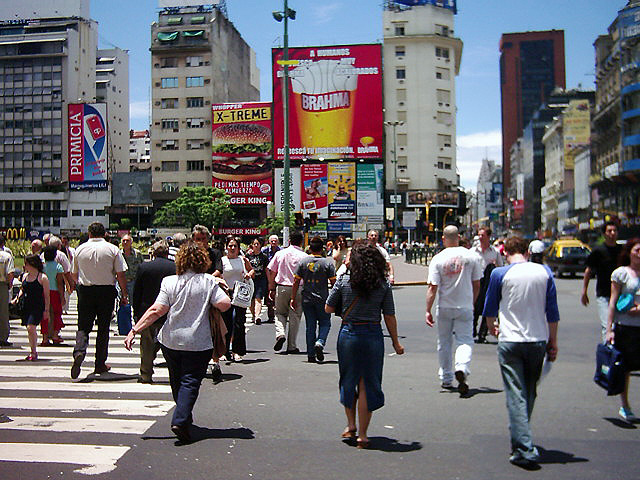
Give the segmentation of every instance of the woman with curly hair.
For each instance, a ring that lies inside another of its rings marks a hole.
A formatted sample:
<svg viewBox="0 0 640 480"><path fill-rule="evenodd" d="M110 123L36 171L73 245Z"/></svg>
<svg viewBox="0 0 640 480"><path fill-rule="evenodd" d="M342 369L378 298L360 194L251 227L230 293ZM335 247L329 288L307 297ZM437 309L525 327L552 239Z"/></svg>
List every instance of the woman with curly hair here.
<svg viewBox="0 0 640 480"><path fill-rule="evenodd" d="M207 250L194 241L190 241L182 245L175 258L176 270L177 275L166 276L162 281L159 294L155 302L144 314L128 334L124 341L126 349L131 350L135 335L166 314L167 319L157 335L169 372L169 378L173 397L176 404L171 424L171 428L181 442L188 443L191 439L189 429L193 422L192 410L198 396L200 386L213 352L212 336L209 320L209 309L213 306L222 311L228 310L231 306L229 298L217 284L217 280L211 275L206 273L211 264Z"/></svg>
<svg viewBox="0 0 640 480"><path fill-rule="evenodd" d="M392 290L387 278L387 263L377 248L364 241L355 241L350 252L349 272L338 278L328 297L325 308L326 313L334 313L338 305L343 319L338 338L337 350L340 376L339 384L340 394L340 401L344 406L348 424L341 437L355 441L358 448L369 448L370 444L367 434L372 412L384 405L384 395L381 388L384 353L384 345L381 324L381 316L383 317L395 351L399 355L404 353L404 347L398 342L397 325ZM358 414L359 429L356 425L356 409Z"/></svg>

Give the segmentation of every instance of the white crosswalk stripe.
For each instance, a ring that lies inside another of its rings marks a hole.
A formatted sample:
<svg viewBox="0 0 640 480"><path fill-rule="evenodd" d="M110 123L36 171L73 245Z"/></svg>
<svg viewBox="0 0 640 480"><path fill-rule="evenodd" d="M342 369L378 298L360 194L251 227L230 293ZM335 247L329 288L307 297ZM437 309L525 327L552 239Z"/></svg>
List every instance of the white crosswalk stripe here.
<svg viewBox="0 0 640 480"><path fill-rule="evenodd" d="M171 395L166 368L155 368L154 378L158 383L150 385L136 383L139 367L139 351L137 347L130 353L123 346L124 337L112 335L110 339L108 363L112 365L112 371L99 375L92 374L95 339L95 329L90 336L90 345L80 378L75 382L70 379L70 369L73 362L72 353L77 321L76 299L73 294L68 314L63 315L65 327L61 333L67 346L38 347L38 362L23 361L29 350L26 330L17 319L11 321L11 337L14 347L0 349L0 462L21 462L74 465L76 473L95 475L114 470L118 461L159 418L167 415L174 406ZM156 364L163 362L160 352Z"/></svg>

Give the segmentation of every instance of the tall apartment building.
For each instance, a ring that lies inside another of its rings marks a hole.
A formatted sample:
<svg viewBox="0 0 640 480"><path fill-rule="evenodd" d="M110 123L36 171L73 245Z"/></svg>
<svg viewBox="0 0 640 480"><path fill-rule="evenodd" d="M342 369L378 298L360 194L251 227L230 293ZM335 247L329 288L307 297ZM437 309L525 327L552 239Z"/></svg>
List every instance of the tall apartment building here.
<svg viewBox="0 0 640 480"><path fill-rule="evenodd" d="M476 220L479 228L482 226L488 226L496 233L501 222L499 217L502 212L502 171L500 165L493 160L485 158L482 163L478 178L476 189L476 199L475 203L476 211Z"/></svg>
<svg viewBox="0 0 640 480"><path fill-rule="evenodd" d="M564 31L559 30L510 33L501 35L500 46L500 73L502 120L503 183L506 200L511 181L510 150L513 144L522 134L525 126L529 123L539 106L545 104L551 92L557 87L566 88L564 46Z"/></svg>
<svg viewBox="0 0 640 480"><path fill-rule="evenodd" d="M456 189L459 184L456 161L456 110L455 77L459 73L463 42L454 36L455 0L421 0L417 1L385 1L383 16L383 28L384 42L383 49L385 122L403 122L394 128L386 126L386 190L392 192L396 188L393 179L397 177L397 190L401 192ZM397 175L394 175L394 160L397 154ZM398 152L393 152L395 132ZM447 209L440 209L442 217Z"/></svg>
<svg viewBox="0 0 640 480"><path fill-rule="evenodd" d="M67 105L74 103L93 103L97 102L96 68L98 55L97 23L89 18L89 0L53 0L46 2L31 1L3 2L0 6L0 88L2 92L0 99L0 136L0 227L25 227L29 229L54 231L84 229L93 221L107 222L106 207L111 203L109 190L73 191L69 189L69 179L67 125ZM109 122L109 138L114 139L128 132L128 112L120 122ZM128 157L128 147L121 150L109 145L108 158L110 171L118 155ZM128 86L128 77L117 81Z"/></svg>
<svg viewBox="0 0 640 480"><path fill-rule="evenodd" d="M150 163L151 159L151 143L150 132L146 130L139 131L131 130L129 134L129 171L133 172L136 171L149 170L151 167Z"/></svg>
<svg viewBox="0 0 640 480"><path fill-rule="evenodd" d="M152 76L152 117L151 136L152 196L155 204L161 204L177 197L180 186L208 186L212 184L211 165L212 103L251 101L259 100L259 72L257 68L255 54L221 10L213 6L166 7L159 12L158 21L153 23L151 29Z"/></svg>

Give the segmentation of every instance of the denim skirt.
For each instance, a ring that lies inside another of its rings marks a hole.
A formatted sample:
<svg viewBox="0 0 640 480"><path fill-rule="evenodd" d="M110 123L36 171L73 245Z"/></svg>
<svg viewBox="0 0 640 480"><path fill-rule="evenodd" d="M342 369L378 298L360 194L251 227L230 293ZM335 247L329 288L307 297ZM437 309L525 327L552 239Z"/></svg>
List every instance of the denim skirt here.
<svg viewBox="0 0 640 480"><path fill-rule="evenodd" d="M384 395L381 389L384 354L384 341L380 323L373 323L369 325L342 325L338 336L337 349L340 376L339 381L340 401L346 408L353 408L360 380L364 379L368 411L374 411L384 405Z"/></svg>

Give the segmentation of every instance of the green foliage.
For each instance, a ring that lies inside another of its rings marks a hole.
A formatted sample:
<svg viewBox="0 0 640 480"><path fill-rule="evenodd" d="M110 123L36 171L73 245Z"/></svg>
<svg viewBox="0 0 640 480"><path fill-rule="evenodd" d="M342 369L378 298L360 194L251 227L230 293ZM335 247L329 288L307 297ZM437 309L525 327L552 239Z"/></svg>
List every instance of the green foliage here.
<svg viewBox="0 0 640 480"><path fill-rule="evenodd" d="M28 240L6 240L6 245L12 252L14 256L14 259L21 258L25 258L23 257L31 252L31 242Z"/></svg>
<svg viewBox="0 0 640 480"><path fill-rule="evenodd" d="M125 218L121 218L120 223L121 226L126 230L130 229L132 224L132 220L130 218L124 217Z"/></svg>
<svg viewBox="0 0 640 480"><path fill-rule="evenodd" d="M160 209L155 215L154 224L158 226L179 226L191 229L195 224L202 224L210 228L222 226L224 221L233 217L234 213L230 206L230 197L223 190L210 187L185 187L180 190L180 196Z"/></svg>
<svg viewBox="0 0 640 480"><path fill-rule="evenodd" d="M267 217L264 221L260 226L261 229L266 229L269 231L269 235L275 234L282 237L282 235L284 224L284 213L277 213L275 217ZM295 222L294 216L290 214L289 224L291 232L295 227L294 220Z"/></svg>
<svg viewBox="0 0 640 480"><path fill-rule="evenodd" d="M119 228L119 224L117 222L113 222L109 224L109 230L118 230Z"/></svg>

